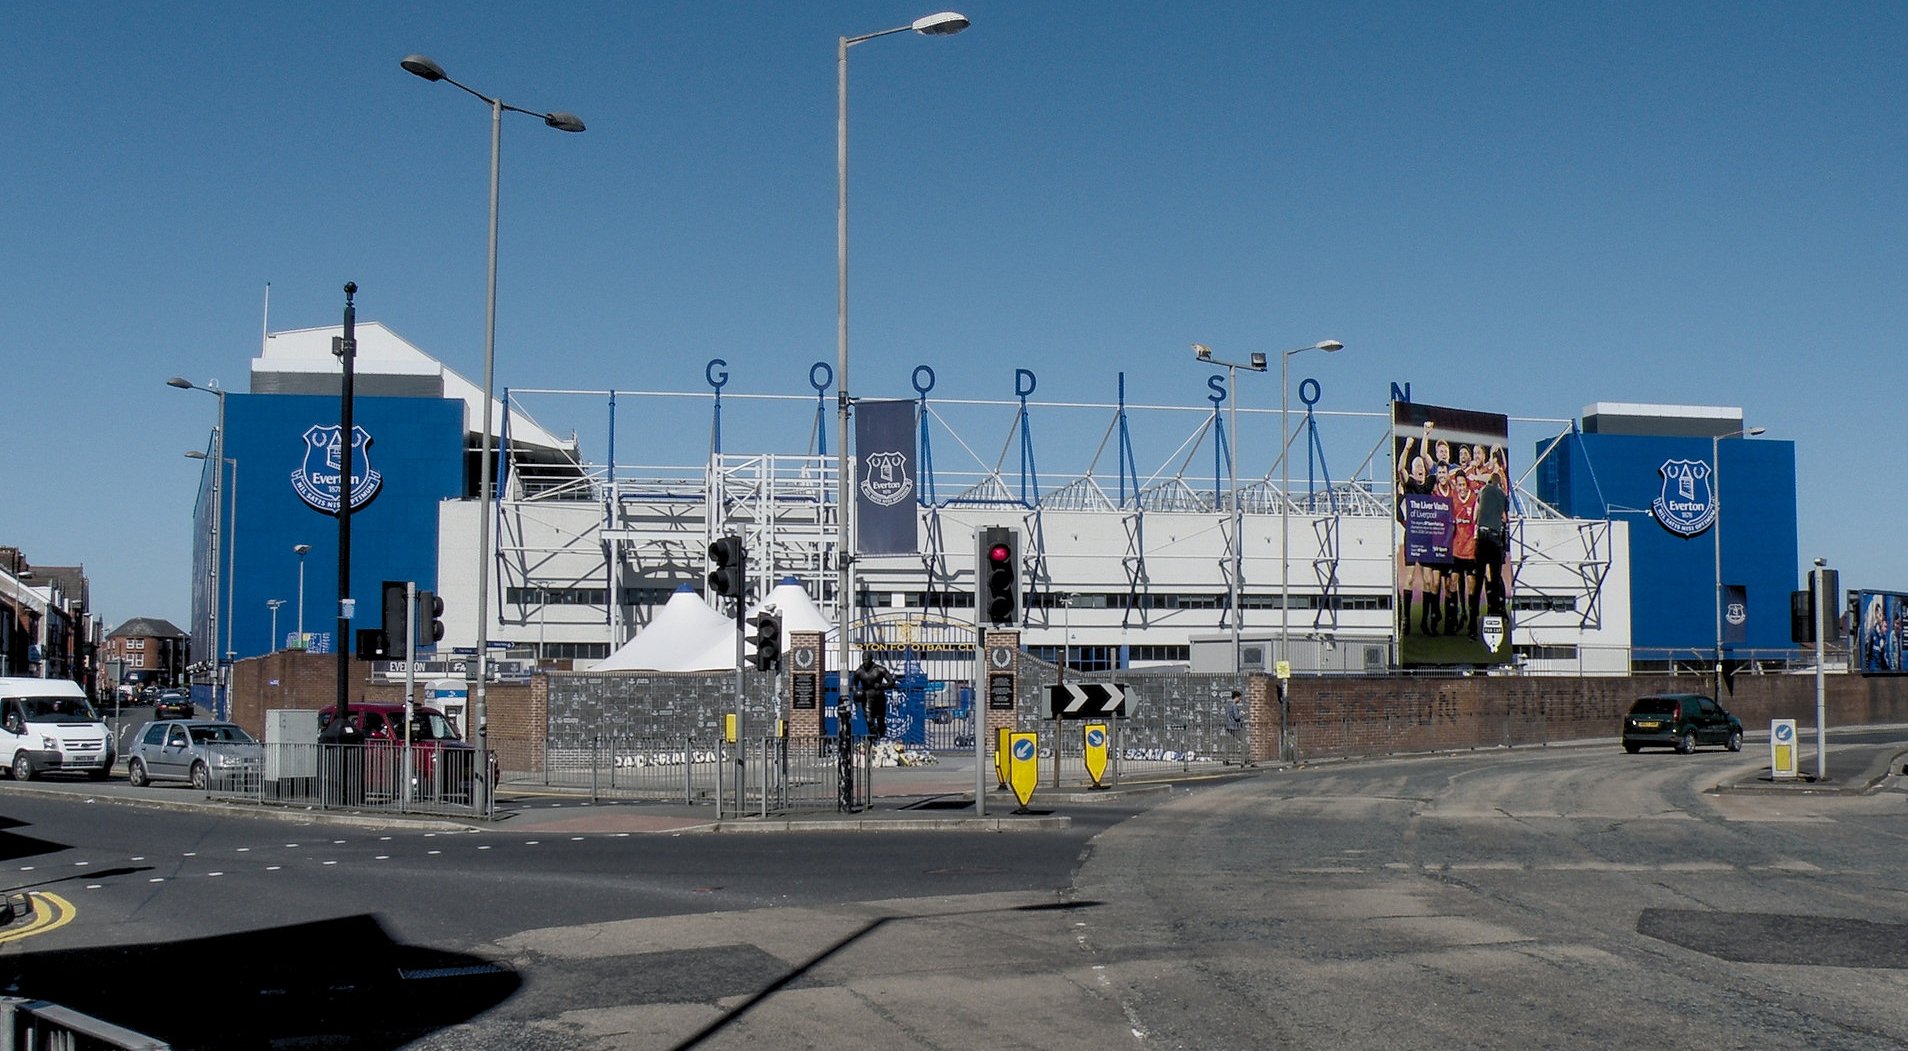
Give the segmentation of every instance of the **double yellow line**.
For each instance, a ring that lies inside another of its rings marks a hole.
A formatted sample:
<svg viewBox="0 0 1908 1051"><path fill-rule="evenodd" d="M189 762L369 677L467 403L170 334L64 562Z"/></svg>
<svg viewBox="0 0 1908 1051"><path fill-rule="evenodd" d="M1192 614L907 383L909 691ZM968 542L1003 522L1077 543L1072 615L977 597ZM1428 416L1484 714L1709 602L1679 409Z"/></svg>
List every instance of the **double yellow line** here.
<svg viewBox="0 0 1908 1051"><path fill-rule="evenodd" d="M34 902L33 919L17 928L0 931L0 945L60 928L71 922L78 911L69 901L57 895L43 892L28 892Z"/></svg>

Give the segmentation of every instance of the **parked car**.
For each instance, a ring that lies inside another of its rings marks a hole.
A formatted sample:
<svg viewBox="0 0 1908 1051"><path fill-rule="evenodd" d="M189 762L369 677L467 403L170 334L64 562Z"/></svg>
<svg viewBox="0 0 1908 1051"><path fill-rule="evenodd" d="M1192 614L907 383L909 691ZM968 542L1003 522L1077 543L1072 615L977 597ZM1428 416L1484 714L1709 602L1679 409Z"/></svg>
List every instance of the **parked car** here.
<svg viewBox="0 0 1908 1051"><path fill-rule="evenodd" d="M169 689L158 692L154 700L154 719L192 719L196 713L189 691L182 689Z"/></svg>
<svg viewBox="0 0 1908 1051"><path fill-rule="evenodd" d="M157 781L184 781L201 790L245 785L257 777L262 765L262 745L244 729L232 723L213 720L183 719L152 721L144 729L127 754L127 778L135 788Z"/></svg>
<svg viewBox="0 0 1908 1051"><path fill-rule="evenodd" d="M448 716L434 707L413 704L408 736L412 758L409 772L413 798L470 799L474 780L480 777L476 747L461 738ZM405 777L404 746L407 736L403 703L361 702L349 706L350 723L358 729L365 757L364 786L369 795L395 796ZM327 706L319 711L320 733L335 717L335 706Z"/></svg>
<svg viewBox="0 0 1908 1051"><path fill-rule="evenodd" d="M1624 718L1621 744L1632 755L1644 747L1671 747L1683 754L1693 752L1698 744L1721 744L1734 753L1742 749L1743 731L1741 721L1710 698L1698 695L1673 694L1642 697L1635 701Z"/></svg>

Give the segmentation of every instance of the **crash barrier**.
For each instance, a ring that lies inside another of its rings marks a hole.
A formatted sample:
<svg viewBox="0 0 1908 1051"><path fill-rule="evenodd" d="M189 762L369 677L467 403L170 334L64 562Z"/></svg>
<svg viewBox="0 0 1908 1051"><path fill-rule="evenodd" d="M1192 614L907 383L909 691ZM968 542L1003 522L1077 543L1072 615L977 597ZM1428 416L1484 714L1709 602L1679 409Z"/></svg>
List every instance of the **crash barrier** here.
<svg viewBox="0 0 1908 1051"><path fill-rule="evenodd" d="M268 742L255 752L251 763L226 765L212 758L203 788L209 796L231 800L332 809L364 809L470 817L483 810L486 782L495 777L495 763L481 764L478 750L375 741L353 744Z"/></svg>
<svg viewBox="0 0 1908 1051"><path fill-rule="evenodd" d="M106 1051L111 1048L132 1051L168 1051L170 1044L46 1001L0 996L0 1051Z"/></svg>

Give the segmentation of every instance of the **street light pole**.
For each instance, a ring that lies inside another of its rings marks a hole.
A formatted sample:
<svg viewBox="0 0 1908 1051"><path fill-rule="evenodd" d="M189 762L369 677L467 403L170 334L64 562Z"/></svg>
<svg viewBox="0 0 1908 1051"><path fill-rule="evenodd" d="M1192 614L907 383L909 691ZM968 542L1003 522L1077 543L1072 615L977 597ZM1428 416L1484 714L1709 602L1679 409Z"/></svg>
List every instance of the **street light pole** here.
<svg viewBox="0 0 1908 1051"><path fill-rule="evenodd" d="M1228 555L1231 563L1229 573L1229 602L1235 687L1241 683L1243 674L1241 655L1243 550L1242 537L1242 512L1238 492L1237 469L1238 442L1236 417L1238 400L1236 382L1237 368L1244 367L1257 372L1267 371L1266 354L1254 352L1245 365L1214 358L1211 349L1203 344L1193 343L1192 347L1198 360L1226 368L1229 424L1228 456L1231 532Z"/></svg>
<svg viewBox="0 0 1908 1051"><path fill-rule="evenodd" d="M1281 440L1280 460L1282 468L1281 497L1281 539L1280 642L1279 659L1289 661L1289 527L1291 502L1290 483L1289 374L1289 362L1292 357L1308 350L1318 350L1330 353L1343 349L1343 344L1336 340L1327 339L1310 346L1284 351L1281 357L1281 411L1280 418Z"/></svg>
<svg viewBox="0 0 1908 1051"><path fill-rule="evenodd" d="M225 572L226 583L224 617L225 629L225 645L222 659L215 655L216 666L214 707L219 718L225 718L229 688L229 665L235 657L232 644L233 627L237 618L234 597L236 546L236 520L238 485L236 458L223 459L220 469L221 475L226 465L231 468L231 517L224 525L224 547L227 564ZM216 564L219 529L214 527L214 555L211 579L213 607L216 612L218 604L217 584L219 572ZM189 458L205 461L212 459L205 452L195 450L184 454ZM218 644L216 625L213 630L215 650Z"/></svg>
<svg viewBox="0 0 1908 1051"><path fill-rule="evenodd" d="M275 653L278 649L278 639L276 627L278 611L281 606L285 604L285 600L275 598L266 600L270 613L270 640L271 652Z"/></svg>
<svg viewBox="0 0 1908 1051"><path fill-rule="evenodd" d="M305 556L311 550L310 545L301 543L294 546L294 551L298 558L297 627L298 649L304 651L307 647L304 629L305 595Z"/></svg>
<svg viewBox="0 0 1908 1051"><path fill-rule="evenodd" d="M1712 436L1712 455L1711 492L1716 514L1715 523L1711 526L1714 569L1714 592L1715 654L1713 698L1720 703L1723 687L1723 620L1724 596L1721 565L1720 530L1722 511L1720 495L1720 441L1724 439L1755 436L1766 432L1764 427L1754 427Z"/></svg>
<svg viewBox="0 0 1908 1051"><path fill-rule="evenodd" d="M214 380L203 387L182 377L174 376L166 381L167 385L180 389L197 390L213 394L218 398L218 413L209 457L215 465L211 492L212 512L210 534L211 550L208 573L209 623L208 641L212 654L213 684L216 699L223 690L222 661L220 657L219 627L220 623L219 564L224 551L222 539L224 462L226 391ZM209 454L202 452L193 458L207 459Z"/></svg>
<svg viewBox="0 0 1908 1051"><path fill-rule="evenodd" d="M485 336L484 341L483 393L479 500L480 504L479 539L477 558L475 683L472 707L480 756L487 754L487 713L488 585L491 566L491 490L493 485L492 406L497 271L501 120L504 110L540 117L547 126L566 132L583 132L586 126L575 114L560 111L540 112L507 104L497 97L487 96L447 76L441 65L422 54L410 54L400 61L402 69L430 82L444 81L485 102L491 109L491 134ZM480 811L489 814L488 785Z"/></svg>
<svg viewBox="0 0 1908 1051"><path fill-rule="evenodd" d="M837 562L838 698L848 697L848 677L852 666L850 628L853 600L852 554L849 521L852 504L852 468L849 447L849 423L852 404L848 379L848 292L847 101L849 48L866 41L912 30L926 36L944 36L961 32L971 24L966 17L950 10L922 17L907 25L858 36L838 38L837 157L838 192L837 197L837 358L836 369L838 412ZM981 735L977 720L977 752Z"/></svg>

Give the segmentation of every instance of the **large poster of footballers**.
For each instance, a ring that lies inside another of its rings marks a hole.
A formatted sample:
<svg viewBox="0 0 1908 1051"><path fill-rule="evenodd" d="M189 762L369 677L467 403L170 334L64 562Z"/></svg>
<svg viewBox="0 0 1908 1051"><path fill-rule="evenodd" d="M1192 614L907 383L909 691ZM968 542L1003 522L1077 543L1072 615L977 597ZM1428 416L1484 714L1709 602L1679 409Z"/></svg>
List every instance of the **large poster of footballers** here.
<svg viewBox="0 0 1908 1051"><path fill-rule="evenodd" d="M1903 631L1908 628L1908 595L1886 592L1860 591L1857 595L1855 633L1856 652L1860 673L1866 675L1908 674L1903 667Z"/></svg>
<svg viewBox="0 0 1908 1051"><path fill-rule="evenodd" d="M1511 655L1510 477L1507 457L1508 419L1503 415L1395 401L1392 410L1397 531L1395 611L1402 665L1474 665L1507 663Z"/></svg>

